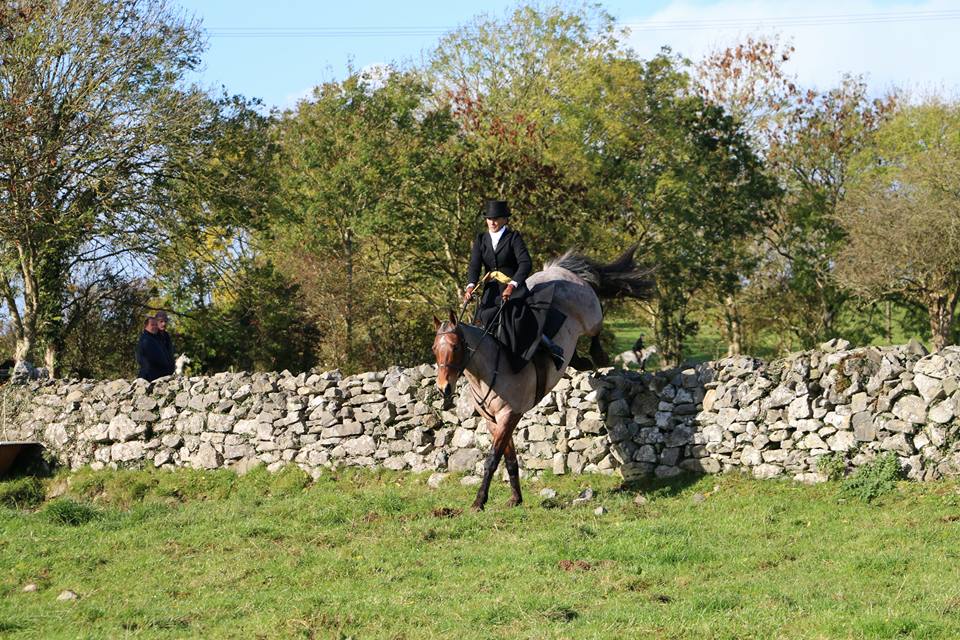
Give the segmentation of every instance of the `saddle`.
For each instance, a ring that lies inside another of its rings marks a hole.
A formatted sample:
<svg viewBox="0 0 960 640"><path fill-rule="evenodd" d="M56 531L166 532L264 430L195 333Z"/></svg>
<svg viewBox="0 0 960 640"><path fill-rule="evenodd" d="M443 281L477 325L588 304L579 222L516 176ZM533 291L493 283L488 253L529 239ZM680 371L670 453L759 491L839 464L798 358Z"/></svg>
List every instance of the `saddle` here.
<svg viewBox="0 0 960 640"><path fill-rule="evenodd" d="M533 366L536 374L536 387L535 404L537 404L542 400L546 393L546 387L547 375L550 368L554 367L552 356L549 352L543 349L539 349L531 360L528 366Z"/></svg>
<svg viewBox="0 0 960 640"><path fill-rule="evenodd" d="M538 404L546 394L546 384L549 367L555 367L552 353L541 344L531 359L530 365L534 367L536 374L536 393L535 400ZM542 334L552 340L566 321L566 315L552 306L547 313Z"/></svg>

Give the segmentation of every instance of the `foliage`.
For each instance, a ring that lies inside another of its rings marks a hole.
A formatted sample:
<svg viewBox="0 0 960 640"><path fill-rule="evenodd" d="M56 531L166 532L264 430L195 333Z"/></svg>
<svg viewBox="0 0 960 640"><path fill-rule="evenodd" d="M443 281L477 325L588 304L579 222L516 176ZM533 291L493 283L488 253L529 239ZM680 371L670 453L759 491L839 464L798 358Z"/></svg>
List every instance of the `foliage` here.
<svg viewBox="0 0 960 640"><path fill-rule="evenodd" d="M846 284L854 290L871 297L895 294L927 311L935 348L940 349L950 342L954 316L960 293L960 197L955 186L960 180L960 106L932 97L919 105L902 107L890 121L880 128L873 143L856 157L852 183L841 209L841 221L850 239L840 257L840 274Z"/></svg>
<svg viewBox="0 0 960 640"><path fill-rule="evenodd" d="M847 461L845 455L841 453L835 452L820 457L817 462L817 471L826 476L831 481L837 481L842 479L846 475L847 465Z"/></svg>
<svg viewBox="0 0 960 640"><path fill-rule="evenodd" d="M181 88L183 77L198 64L201 42L197 25L169 7L164 0L56 0L4 4L0 16L4 36L0 41L0 183L0 288L18 338L17 360L30 358L39 339L45 345L47 364L55 370L65 335L64 308L71 303L69 290L74 273L86 266L111 264L114 270L132 266L123 256L149 252L156 241L153 220L163 205L155 186L172 148L184 142L207 98L196 91ZM87 292L96 293L96 281L81 284Z"/></svg>
<svg viewBox="0 0 960 640"><path fill-rule="evenodd" d="M423 300L436 295L437 274L418 261L396 229L408 225L418 228L417 199L410 194L430 171L430 140L445 133L444 114L424 113L424 88L410 74L389 74L378 88L372 78L355 75L342 83L331 83L316 89L313 100L300 102L295 112L286 113L277 130L282 154L277 168L282 189L280 207L294 222L274 225L268 253L279 271L302 289L308 313L321 332L315 353L325 366L338 366L353 370L384 364L384 351L399 359L391 364L421 360L428 347ZM406 322L395 322L398 317L425 321L413 334Z"/></svg>
<svg viewBox="0 0 960 640"><path fill-rule="evenodd" d="M183 312L204 309L212 304L215 295L235 286L234 280L258 255L257 247L251 246L251 233L285 221L276 207L277 176L273 166L278 150L271 133L272 119L260 113L259 102L236 96L223 96L219 100L207 102L200 118L190 132L188 143L173 150L164 171L164 180L156 186L164 195L168 215L159 216L156 222L165 241L157 245L151 260L153 279L159 290L158 295L174 309Z"/></svg>
<svg viewBox="0 0 960 640"><path fill-rule="evenodd" d="M774 144L776 138L783 130L787 107L800 92L795 79L784 70L784 64L789 61L796 49L791 45L782 43L778 37L748 37L732 46L711 51L696 65L695 78L697 91L709 102L722 105L728 113L750 131L758 152L765 155Z"/></svg>
<svg viewBox="0 0 960 640"><path fill-rule="evenodd" d="M842 483L842 490L844 494L861 500L870 503L894 490L897 482L902 476L902 471L897 456L892 452L888 452L861 466Z"/></svg>
<svg viewBox="0 0 960 640"><path fill-rule="evenodd" d="M586 150L602 143L602 112L597 97L610 89L602 78L621 54L612 17L598 7L531 6L518 7L501 20L485 14L443 38L432 53L423 73L437 103L449 106L458 128L447 155L453 169L438 186L441 205L457 219L457 231L465 227L468 232L459 240L468 246L478 226L476 215L484 198L508 199L515 214L510 222L526 234L534 258L548 259L574 246L589 247L615 255L625 247L604 245L605 231L596 216L604 214L590 189L597 177ZM466 260L458 257L455 273L460 287ZM453 255L461 256L465 250L454 245Z"/></svg>
<svg viewBox="0 0 960 640"><path fill-rule="evenodd" d="M81 378L108 379L136 376L137 370L133 348L143 327L143 312L151 296L151 290L141 279L129 280L112 275L104 276L101 287L101 295L85 299L85 303L70 308L64 325L70 329L63 341L61 356L61 371L65 376Z"/></svg>
<svg viewBox="0 0 960 640"><path fill-rule="evenodd" d="M220 371L232 368L249 371L308 370L315 364L314 347L318 334L301 300L300 288L281 274L270 263L239 262L228 280L215 287L210 303L196 307L180 315L175 333L176 347L191 358L193 371Z"/></svg>
<svg viewBox="0 0 960 640"><path fill-rule="evenodd" d="M695 293L709 286L722 291L735 290L748 259L739 241L761 230L768 200L777 194L776 185L765 175L761 162L751 148L746 133L723 109L688 91L690 80L671 57L661 55L646 64L623 62L625 69L616 76L620 96L612 101L611 132L599 153L607 192L617 208L616 227L632 235L648 252L649 259L658 267L657 342L663 362L677 364L681 357L683 340L697 330L688 313Z"/></svg>
<svg viewBox="0 0 960 640"><path fill-rule="evenodd" d="M269 483L271 495L278 496L292 496L302 492L312 482L311 477L296 464L288 464L279 471L270 475L270 483Z"/></svg>
<svg viewBox="0 0 960 640"><path fill-rule="evenodd" d="M769 299L775 330L794 333L806 349L837 335L837 322L850 294L837 283L835 271L836 255L848 240L844 228L837 224L837 209L846 192L852 157L869 143L870 137L890 112L894 99L870 100L865 82L857 78L845 77L839 86L820 94L811 91L801 94L789 104L784 123L768 153L768 164L785 186L785 196L778 205L774 222L767 231L768 260L764 264L755 295Z"/></svg>
<svg viewBox="0 0 960 640"><path fill-rule="evenodd" d="M93 502L99 505L116 509L129 509L142 502L171 500L178 501L197 501L226 499L236 488L238 475L229 471L213 472L179 468L173 475L166 470L152 469L119 472L84 468L69 475L68 497L83 502ZM62 475L53 482L64 481Z"/></svg>
<svg viewBox="0 0 960 640"><path fill-rule="evenodd" d="M836 223L836 209L844 194L852 157L869 142L871 134L888 116L895 101L892 96L871 101L864 81L846 76L837 87L821 93L803 89L783 67L795 51L775 38L747 38L736 45L710 54L698 65L698 87L706 98L723 106L749 130L755 147L765 160L766 169L783 188L782 197L772 202L763 237L746 249L756 260L756 271L744 273L745 290L724 300L731 341L750 340L745 329L757 333L768 329L778 333L785 346L796 339L804 349L835 336L841 331L840 320L851 295L838 284L834 271L837 253L847 239L842 227ZM734 328L745 332L738 337Z"/></svg>
<svg viewBox="0 0 960 640"><path fill-rule="evenodd" d="M789 351L841 335L861 344L912 330L943 346L959 331L952 324L960 283L951 268L957 130L956 105L937 99L896 109L893 96L873 101L863 80L849 76L829 91L809 91L784 69L794 49L775 38L755 38L712 52L696 65L667 50L645 61L624 47L613 17L599 6L522 5L501 16L483 15L444 36L419 66L372 68L323 85L289 112L265 114L260 102L239 96L211 96L186 84L203 48L200 27L166 0L36 0L0 8L0 302L5 313L0 344L14 343L18 359L42 348L55 373L91 377L130 375L143 309L173 311L176 346L194 360L194 370L343 368L348 372L422 363L429 356L430 316L460 299L471 240L483 226L477 212L486 197L508 199L536 263L572 247L603 259L637 243L640 260L657 267L658 300L625 306L659 349L659 364L676 364L686 355L715 357L744 350Z"/></svg>

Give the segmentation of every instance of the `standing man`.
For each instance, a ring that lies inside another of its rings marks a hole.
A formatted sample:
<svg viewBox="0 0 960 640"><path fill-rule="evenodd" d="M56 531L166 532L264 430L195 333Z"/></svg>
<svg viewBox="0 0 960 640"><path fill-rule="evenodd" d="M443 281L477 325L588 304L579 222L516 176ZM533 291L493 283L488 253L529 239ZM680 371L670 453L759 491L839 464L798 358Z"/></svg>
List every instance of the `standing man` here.
<svg viewBox="0 0 960 640"><path fill-rule="evenodd" d="M485 285L475 318L485 327L493 320L502 304L500 340L508 349L511 366L518 371L530 360L541 342L548 348L558 369L562 368L564 360L563 350L542 333L547 313L552 300L553 288L549 286L538 289L536 294L531 295L524 283L531 270L532 262L525 243L520 233L508 227L510 208L505 200L486 200L483 210L487 230L477 235L472 247L464 301L469 300L480 279L481 268L486 270ZM496 272L510 279L505 282L489 278Z"/></svg>
<svg viewBox="0 0 960 640"><path fill-rule="evenodd" d="M161 310L156 312L155 316L158 328L158 335L166 356L162 375L172 375L175 370L175 355L171 337L167 330L169 317L166 311Z"/></svg>
<svg viewBox="0 0 960 640"><path fill-rule="evenodd" d="M138 341L135 353L139 368L138 377L148 381L152 381L164 375L166 364L166 352L159 336L159 327L155 316L151 313L146 316L144 329Z"/></svg>

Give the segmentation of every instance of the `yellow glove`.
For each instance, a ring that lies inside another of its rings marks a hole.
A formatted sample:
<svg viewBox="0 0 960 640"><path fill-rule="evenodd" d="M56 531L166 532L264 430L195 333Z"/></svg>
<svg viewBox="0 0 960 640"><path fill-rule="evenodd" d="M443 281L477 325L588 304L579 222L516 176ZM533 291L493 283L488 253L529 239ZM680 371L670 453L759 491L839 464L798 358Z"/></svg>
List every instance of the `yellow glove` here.
<svg viewBox="0 0 960 640"><path fill-rule="evenodd" d="M511 277L506 275L499 271L494 271L486 273L482 279L483 282L487 282L491 280L495 280L502 284L508 284L512 281Z"/></svg>

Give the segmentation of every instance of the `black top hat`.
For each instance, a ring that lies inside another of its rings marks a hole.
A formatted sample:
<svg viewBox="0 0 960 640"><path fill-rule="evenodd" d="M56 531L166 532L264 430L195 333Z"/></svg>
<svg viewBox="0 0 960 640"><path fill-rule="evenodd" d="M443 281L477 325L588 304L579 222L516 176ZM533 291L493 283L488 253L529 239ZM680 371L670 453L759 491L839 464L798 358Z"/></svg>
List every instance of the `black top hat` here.
<svg viewBox="0 0 960 640"><path fill-rule="evenodd" d="M506 201L500 200L487 200L484 205L483 212L483 218L489 218L510 217L510 210Z"/></svg>

